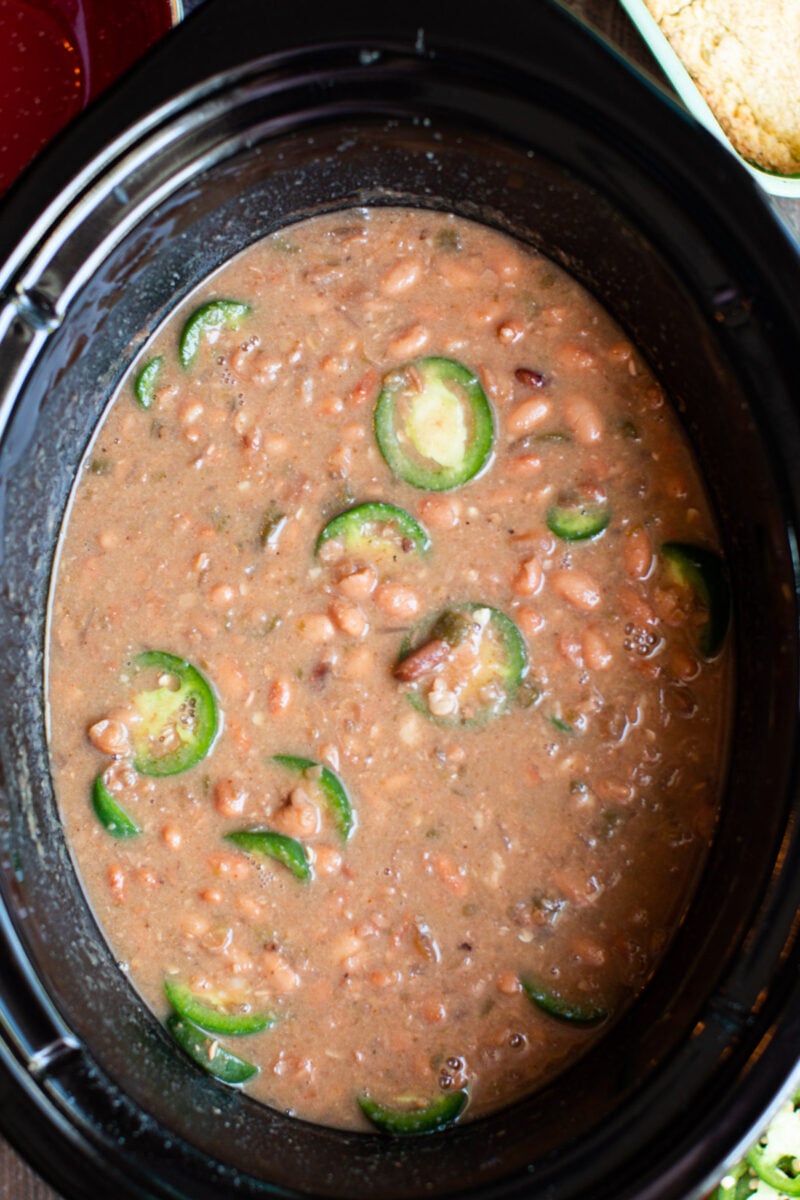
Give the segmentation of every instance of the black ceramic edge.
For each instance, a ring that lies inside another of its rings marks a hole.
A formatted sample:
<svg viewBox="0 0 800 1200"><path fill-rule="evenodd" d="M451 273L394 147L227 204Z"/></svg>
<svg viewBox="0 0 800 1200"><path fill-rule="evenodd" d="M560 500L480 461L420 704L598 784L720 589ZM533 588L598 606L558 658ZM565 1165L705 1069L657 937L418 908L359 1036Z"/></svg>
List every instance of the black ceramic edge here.
<svg viewBox="0 0 800 1200"><path fill-rule="evenodd" d="M160 68L153 65L159 62L160 56L157 50L151 58L110 96L90 113L86 124L87 138L81 144L77 130L68 131L53 150L53 157L47 156L20 184L9 198L6 210L10 215L8 225L3 219L0 244L6 235L12 236L16 221L21 222L24 214L39 209L37 201L44 198L45 193L52 190L52 181L58 177L59 168L68 175L70 164L74 167L79 159L79 151L89 151L94 137L97 145L102 145L108 121L114 126L120 115L119 110L124 110L125 117L141 103L140 89L143 82L151 78L155 69L155 78L165 78ZM53 1166L53 1141L64 1139L64 1144L59 1144L59 1156L63 1152L63 1164L67 1164L74 1146L62 1129L56 1131L39 1129L34 1133L24 1133L18 1128L19 1143L22 1149L36 1159L45 1151L52 1168L47 1172L57 1186L74 1187L74 1179L68 1183L62 1162ZM198 69L198 79L207 63L203 60L208 56L207 33L201 33L200 17L204 18L202 29L206 31L214 28L214 13L218 17L222 10L220 3L215 8L212 2L207 10L201 10L184 27L206 47L203 56L185 55L191 61L193 70ZM752 1128L755 1110L764 1115L772 1101L772 1091L762 1072L762 1082L756 1104L742 1102L742 1112L734 1115L732 1122L738 1129L747 1130ZM715 187L726 180L727 168L725 151L720 148L718 159L715 163L709 140L708 179L706 189L711 193L712 183ZM744 206L730 224L745 223L754 218L763 220L767 211L765 203L760 211L754 187L750 198L743 195ZM794 287L791 268L785 276L774 281L776 293L787 301ZM770 1064L772 1078L783 1077L783 1086L792 1078L791 1064L775 1062ZM34 997L25 994L24 964L18 963L20 994L26 1006ZM27 1120L16 1120L22 1114L22 1105L29 1102L29 1089L25 1089L25 1098L14 1118L18 1127L26 1124ZM777 226L770 228L768 223L762 232L763 239L774 242ZM794 989L789 988L789 1000L796 1007L799 989L796 984ZM7 1045L1 1049L9 1068L13 1062ZM678 1168L670 1186L680 1188L682 1181ZM96 1188L90 1193L70 1191L70 1196L97 1195ZM793 1029L794 1042L800 1049L800 1030ZM678 169L677 151L673 151L671 169ZM744 194L740 178L735 178L735 187ZM324 31L316 26L316 36L320 39L324 38ZM492 1189L492 1195L505 1194L505 1189ZM667 1194L654 1185L653 1195ZM250 55L252 45L239 47ZM178 39L184 31L179 30L170 37ZM147 93L150 100L158 96L157 91ZM347 5L348 18L355 6ZM676 1196L683 1193L676 1190L668 1193ZM764 1055L765 1062L770 1058L768 1049ZM431 35L428 47L436 43ZM798 1019L792 1018L791 1023L796 1027ZM663 116L664 123L669 126L670 120ZM403 33L392 33L402 40ZM414 47L417 43L416 28L414 34ZM174 72L169 86L176 80ZM227 67L233 68L236 63L230 62ZM455 6L448 5L449 10L455 11ZM136 1191L130 1195L146 1194ZM22 1143L27 1136L27 1147ZM620 71L624 74L625 68L620 66ZM789 332L797 333L796 322L794 330Z"/></svg>

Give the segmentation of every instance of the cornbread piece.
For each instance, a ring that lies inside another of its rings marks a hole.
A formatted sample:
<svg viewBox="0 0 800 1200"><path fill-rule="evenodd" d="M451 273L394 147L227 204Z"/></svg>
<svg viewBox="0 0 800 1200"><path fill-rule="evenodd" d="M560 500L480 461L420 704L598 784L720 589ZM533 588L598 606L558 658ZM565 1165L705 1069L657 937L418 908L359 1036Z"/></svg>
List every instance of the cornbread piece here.
<svg viewBox="0 0 800 1200"><path fill-rule="evenodd" d="M800 0L646 0L647 6L699 88L710 108L739 154L763 169L789 175L800 172Z"/></svg>

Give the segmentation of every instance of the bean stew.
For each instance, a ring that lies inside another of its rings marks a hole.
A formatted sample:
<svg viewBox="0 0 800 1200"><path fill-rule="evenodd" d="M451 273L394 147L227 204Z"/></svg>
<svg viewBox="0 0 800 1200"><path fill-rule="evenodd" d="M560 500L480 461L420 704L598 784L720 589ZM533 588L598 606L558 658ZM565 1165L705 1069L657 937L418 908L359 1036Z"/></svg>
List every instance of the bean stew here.
<svg viewBox="0 0 800 1200"><path fill-rule="evenodd" d="M235 258L171 315L120 385L85 457L62 535L51 603L48 688L52 763L63 822L85 890L121 968L196 1067L289 1114L336 1127L422 1134L496 1109L542 1085L593 1043L645 985L688 903L716 826L732 680L727 574L700 476L675 414L639 353L596 301L560 267L507 235L446 213L390 207L341 211L284 228Z"/></svg>

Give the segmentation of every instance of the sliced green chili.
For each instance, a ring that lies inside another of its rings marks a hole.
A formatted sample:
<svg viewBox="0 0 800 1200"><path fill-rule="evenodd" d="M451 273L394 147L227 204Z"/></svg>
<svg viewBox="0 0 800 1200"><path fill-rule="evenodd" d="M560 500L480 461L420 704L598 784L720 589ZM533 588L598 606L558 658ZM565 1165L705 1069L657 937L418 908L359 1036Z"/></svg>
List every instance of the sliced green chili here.
<svg viewBox="0 0 800 1200"><path fill-rule="evenodd" d="M96 816L107 832L117 839L124 839L134 837L141 833L141 827L129 815L113 796L104 782L102 775L98 775L94 781L92 789L92 805Z"/></svg>
<svg viewBox="0 0 800 1200"><path fill-rule="evenodd" d="M491 407L476 375L462 363L445 358L431 357L417 360L391 372L385 376L374 414L375 434L380 451L393 473L400 479L417 488L434 491L448 490L461 486L477 475L487 463L492 450L494 425Z"/></svg>
<svg viewBox="0 0 800 1200"><path fill-rule="evenodd" d="M231 832L225 835L226 839L249 853L273 859L283 864L299 881L306 882L312 877L311 863L304 846L296 839L272 830L258 828Z"/></svg>
<svg viewBox="0 0 800 1200"><path fill-rule="evenodd" d="M528 662L524 641L515 624L503 612L478 602L465 602L451 607L422 623L404 639L394 671L395 677L409 686L408 700L416 709L438 724L446 726L461 726L481 724L508 711L527 670ZM457 684L454 691L458 702L455 711L447 715L437 715L431 711L428 686L435 672L444 666L454 649L469 638L476 639L478 666L461 686Z"/></svg>
<svg viewBox="0 0 800 1200"><path fill-rule="evenodd" d="M228 1050L191 1021L175 1013L168 1018L166 1024L171 1035L188 1056L208 1073L222 1082L232 1086L237 1086L245 1083L258 1073L258 1067Z"/></svg>
<svg viewBox="0 0 800 1200"><path fill-rule="evenodd" d="M251 311L250 305L230 299L215 299L205 303L195 310L185 323L179 339L178 356L182 367L187 370L193 366L202 341L207 334L225 329L237 330L242 321Z"/></svg>
<svg viewBox="0 0 800 1200"><path fill-rule="evenodd" d="M208 1033L232 1036L243 1036L261 1032L273 1026L278 1019L273 1012L232 1012L204 1003L187 987L168 977L164 982L164 987L166 998L179 1017L188 1021Z"/></svg>
<svg viewBox="0 0 800 1200"><path fill-rule="evenodd" d="M677 542L665 542L660 549L666 561L669 575L679 585L691 589L699 603L708 614L706 622L699 631L699 646L703 656L710 659L716 656L720 651L726 635L730 619L730 592L725 568L720 555L715 552L692 544Z"/></svg>
<svg viewBox="0 0 800 1200"><path fill-rule="evenodd" d="M351 835L355 827L355 816L349 796L340 778L329 768L313 760L302 757L281 754L273 756L273 761L297 774L302 774L305 780L319 789L330 812L338 832L343 840L347 840Z"/></svg>
<svg viewBox="0 0 800 1200"><path fill-rule="evenodd" d="M547 1014L561 1021L578 1026L591 1026L599 1024L608 1018L607 1010L593 1004L576 1002L566 999L552 989L546 987L539 982L530 978L523 978L522 982L523 990L534 1005Z"/></svg>
<svg viewBox="0 0 800 1200"><path fill-rule="evenodd" d="M131 729L131 743L134 751L133 764L139 773L151 776L168 776L183 772L202 760L210 750L218 730L218 715L216 702L209 683L197 669L185 660L164 651L144 651L133 660L132 667L136 673L158 671L157 685L154 689L136 691L132 702L140 718Z"/></svg>
<svg viewBox="0 0 800 1200"><path fill-rule="evenodd" d="M598 501L582 495L578 489L562 496L548 511L546 521L551 532L564 541L581 541L597 538L608 526L611 519L610 507L606 501Z"/></svg>
<svg viewBox="0 0 800 1200"><path fill-rule="evenodd" d="M382 1132L401 1136L434 1132L456 1123L465 1109L469 1096L467 1087L443 1093L432 1100L420 1103L411 1097L399 1097L396 1105L391 1106L374 1101L368 1094L358 1095L358 1103L363 1113L374 1126Z"/></svg>
<svg viewBox="0 0 800 1200"><path fill-rule="evenodd" d="M136 375L133 384L134 393L137 401L142 408L147 409L151 407L155 397L155 387L163 362L163 356L158 355L145 363Z"/></svg>
<svg viewBox="0 0 800 1200"><path fill-rule="evenodd" d="M334 540L341 541L348 553L369 556L414 552L423 553L430 548L430 539L426 531L407 511L394 505L382 502L369 502L352 507L334 518L320 531L315 547L315 555L328 543Z"/></svg>
<svg viewBox="0 0 800 1200"><path fill-rule="evenodd" d="M746 1162L759 1178L782 1195L789 1197L800 1197L800 1111L794 1107L800 1097L796 1097L794 1104L790 1101L782 1106L774 1118L764 1136L746 1156Z"/></svg>

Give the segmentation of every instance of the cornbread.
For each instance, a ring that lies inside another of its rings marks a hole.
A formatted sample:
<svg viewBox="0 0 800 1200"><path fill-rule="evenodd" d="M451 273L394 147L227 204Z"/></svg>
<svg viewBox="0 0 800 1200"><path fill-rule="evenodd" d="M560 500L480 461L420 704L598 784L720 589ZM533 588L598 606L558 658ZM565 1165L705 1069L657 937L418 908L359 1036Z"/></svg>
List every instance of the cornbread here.
<svg viewBox="0 0 800 1200"><path fill-rule="evenodd" d="M745 158L763 169L788 175L800 173L800 0L646 0L647 6L692 77L734 147Z"/></svg>

